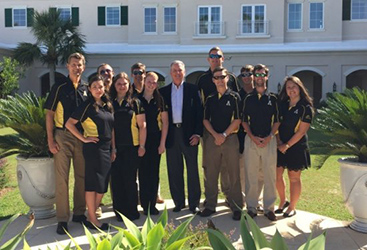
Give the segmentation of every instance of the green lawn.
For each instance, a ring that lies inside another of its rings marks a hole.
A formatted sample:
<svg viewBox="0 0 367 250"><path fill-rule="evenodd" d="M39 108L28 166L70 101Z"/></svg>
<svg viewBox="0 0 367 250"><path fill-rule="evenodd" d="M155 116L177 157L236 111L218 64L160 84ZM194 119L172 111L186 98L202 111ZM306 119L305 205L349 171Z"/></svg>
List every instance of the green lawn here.
<svg viewBox="0 0 367 250"><path fill-rule="evenodd" d="M298 209L331 217L340 220L351 220L352 216L347 211L343 203L340 187L339 174L339 167L337 162L338 156L331 156L322 168L318 170L314 168L308 169L302 173L302 178L303 188L301 198L298 205ZM4 195L0 197L0 220L17 212L26 213L28 208L23 202L17 189L16 176L16 164L15 157L9 157L6 172L10 178L7 187L12 189ZM161 180L161 193L164 198L169 199L170 195L169 191L165 155L162 155L160 176ZM312 159L312 165L318 165L321 158L313 152ZM108 191L103 200L106 205L111 203L111 198ZM202 191L204 191L203 181L202 168L199 169ZM6 129L0 129L0 134L8 133L12 130ZM321 136L311 131L310 134L310 141L315 136ZM201 147L199 153L199 166L201 166ZM69 192L71 197L73 192ZM201 198L204 198L203 193Z"/></svg>

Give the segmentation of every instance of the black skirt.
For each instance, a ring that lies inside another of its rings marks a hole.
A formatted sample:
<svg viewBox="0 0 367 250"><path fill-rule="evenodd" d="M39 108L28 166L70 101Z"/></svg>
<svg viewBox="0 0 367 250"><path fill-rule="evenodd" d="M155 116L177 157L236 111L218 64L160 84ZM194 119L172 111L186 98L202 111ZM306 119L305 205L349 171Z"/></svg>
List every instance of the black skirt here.
<svg viewBox="0 0 367 250"><path fill-rule="evenodd" d="M83 146L83 153L85 160L85 191L91 191L96 192L101 194L107 192L110 172L111 168L110 149L111 141L101 141L97 143L85 143Z"/></svg>
<svg viewBox="0 0 367 250"><path fill-rule="evenodd" d="M285 154L281 153L278 149L277 152L277 166L280 167L286 168L291 171L297 171L307 169L311 164L310 158L310 154L308 146L305 142L301 144L296 144L291 147L287 150Z"/></svg>

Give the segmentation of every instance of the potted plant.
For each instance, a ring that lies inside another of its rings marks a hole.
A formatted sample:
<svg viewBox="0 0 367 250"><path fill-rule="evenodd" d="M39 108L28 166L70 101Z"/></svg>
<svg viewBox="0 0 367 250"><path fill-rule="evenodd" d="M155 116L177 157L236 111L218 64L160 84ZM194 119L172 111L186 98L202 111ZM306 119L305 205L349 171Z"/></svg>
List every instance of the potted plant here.
<svg viewBox="0 0 367 250"><path fill-rule="evenodd" d="M48 218L55 215L55 211L54 207L55 201L55 177L53 160L48 153L48 149L45 120L45 111L43 107L46 98L38 97L32 92L28 92L21 95L10 96L6 99L0 99L0 126L12 128L16 133L9 134L0 136L0 158L6 157L12 155L17 154L17 174L18 184L22 198L29 207L31 212L34 212L36 219Z"/></svg>
<svg viewBox="0 0 367 250"><path fill-rule="evenodd" d="M339 159L340 167L340 176L342 191L345 203L348 209L354 217L354 221L349 226L356 231L367 233L367 136L367 91L357 88L346 89L344 93L333 93L327 98L325 106L319 109L313 123L313 128L327 136L327 140L318 139L312 145L322 152L326 152L328 155L335 154L349 155L350 156Z"/></svg>

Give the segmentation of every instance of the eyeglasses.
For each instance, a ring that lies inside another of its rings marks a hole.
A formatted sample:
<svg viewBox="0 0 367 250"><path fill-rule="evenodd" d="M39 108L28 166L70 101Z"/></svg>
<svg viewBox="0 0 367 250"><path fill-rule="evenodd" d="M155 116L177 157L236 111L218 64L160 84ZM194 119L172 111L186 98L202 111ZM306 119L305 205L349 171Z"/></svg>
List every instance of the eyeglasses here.
<svg viewBox="0 0 367 250"><path fill-rule="evenodd" d="M255 73L254 75L257 77L265 77L268 75L265 73Z"/></svg>
<svg viewBox="0 0 367 250"><path fill-rule="evenodd" d="M133 75L141 75L144 73L141 71L133 71Z"/></svg>
<svg viewBox="0 0 367 250"><path fill-rule="evenodd" d="M221 79L222 80L226 78L228 76L226 75L222 75L220 76L213 76L213 79L217 80Z"/></svg>
<svg viewBox="0 0 367 250"><path fill-rule="evenodd" d="M222 55L218 54L209 54L209 58L214 59L219 59L223 57Z"/></svg>
<svg viewBox="0 0 367 250"><path fill-rule="evenodd" d="M108 69L104 70L102 70L101 69L100 74L103 75L107 73L108 74L112 72L112 70Z"/></svg>
<svg viewBox="0 0 367 250"><path fill-rule="evenodd" d="M248 72L249 73L242 73L241 76L244 77L248 77L252 76L252 73Z"/></svg>

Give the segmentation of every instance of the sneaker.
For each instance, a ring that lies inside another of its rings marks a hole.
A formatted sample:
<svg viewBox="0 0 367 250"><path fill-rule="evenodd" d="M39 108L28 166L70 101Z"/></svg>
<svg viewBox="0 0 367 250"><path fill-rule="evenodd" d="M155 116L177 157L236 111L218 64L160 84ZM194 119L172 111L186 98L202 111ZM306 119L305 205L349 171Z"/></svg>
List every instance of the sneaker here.
<svg viewBox="0 0 367 250"><path fill-rule="evenodd" d="M73 215L72 220L73 222L80 223L85 223L87 220L86 216L83 214L81 215Z"/></svg>
<svg viewBox="0 0 367 250"><path fill-rule="evenodd" d="M270 211L264 214L266 218L267 217L270 221L277 221L277 219L275 213L272 211Z"/></svg>
<svg viewBox="0 0 367 250"><path fill-rule="evenodd" d="M234 211L232 217L232 219L237 221L240 220L241 216L241 212L239 211Z"/></svg>
<svg viewBox="0 0 367 250"><path fill-rule="evenodd" d="M66 234L65 230L66 231L68 230L67 223L68 222L58 222L57 227L57 231L56 229L57 234L61 235L65 235Z"/></svg>

